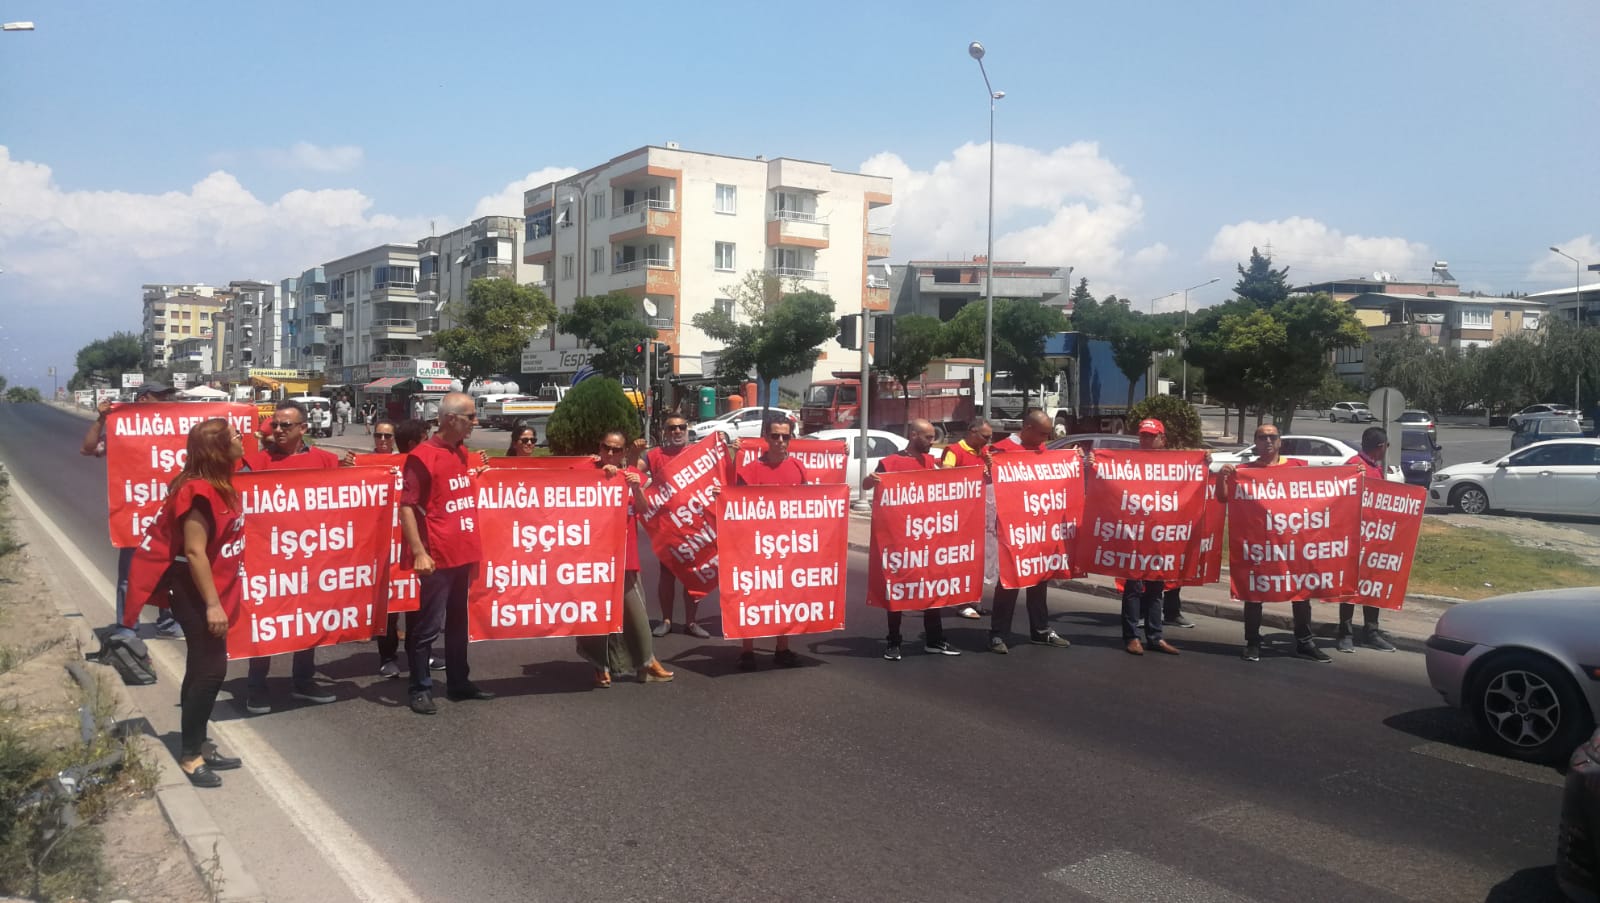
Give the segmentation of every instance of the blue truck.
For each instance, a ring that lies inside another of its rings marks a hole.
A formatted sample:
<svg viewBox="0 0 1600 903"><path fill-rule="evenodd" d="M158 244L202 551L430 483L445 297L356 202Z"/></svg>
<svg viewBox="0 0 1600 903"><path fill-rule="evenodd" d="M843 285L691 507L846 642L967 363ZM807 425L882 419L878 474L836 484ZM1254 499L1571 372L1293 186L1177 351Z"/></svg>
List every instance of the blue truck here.
<svg viewBox="0 0 1600 903"><path fill-rule="evenodd" d="M1045 356L1058 366L1054 391L1045 393L1044 408L1053 415L1057 433L1126 433L1130 403L1129 380L1118 367L1109 341L1090 337L1080 332L1063 332L1046 338ZM1148 370L1132 383L1131 402L1136 404L1148 395Z"/></svg>

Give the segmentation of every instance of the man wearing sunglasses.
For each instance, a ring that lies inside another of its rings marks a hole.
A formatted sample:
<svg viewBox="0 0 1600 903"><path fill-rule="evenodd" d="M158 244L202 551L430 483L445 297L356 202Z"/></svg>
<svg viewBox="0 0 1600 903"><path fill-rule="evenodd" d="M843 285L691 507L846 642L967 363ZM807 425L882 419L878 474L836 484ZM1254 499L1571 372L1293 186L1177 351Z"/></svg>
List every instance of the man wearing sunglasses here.
<svg viewBox="0 0 1600 903"><path fill-rule="evenodd" d="M340 459L330 452L307 445L304 440L307 424L305 408L298 402L286 400L277 403L269 424L274 442L244 456L242 469L254 472L277 470L338 468ZM292 698L315 704L333 703L337 696L326 687L318 684L315 678L315 648L292 653ZM266 714L273 709L266 685L273 657L265 656L250 659L244 710L251 715Z"/></svg>
<svg viewBox="0 0 1600 903"><path fill-rule="evenodd" d="M1275 425L1265 424L1257 428L1254 437L1255 459L1238 465L1226 464L1219 470L1218 497L1225 502L1232 501L1235 482L1234 476L1237 468L1260 468L1284 466L1307 466L1304 460L1281 457L1281 437ZM1297 656L1313 661L1327 663L1332 660L1317 647L1313 638L1310 601L1291 601ZM1263 603L1246 600L1244 616L1246 646L1241 656L1244 661L1259 662L1261 639L1260 631L1263 613Z"/></svg>
<svg viewBox="0 0 1600 903"><path fill-rule="evenodd" d="M660 434L661 444L647 451L644 458L644 471L652 482L664 471L669 461L688 448L688 421L683 415L669 414L663 422ZM658 563L658 602L662 618L652 632L654 637L663 637L670 633L672 626L671 616L679 584L675 576L664 563ZM697 608L699 600L685 590L684 594L684 633L699 639L707 639L711 634L697 623Z"/></svg>
<svg viewBox="0 0 1600 903"><path fill-rule="evenodd" d="M763 456L737 469L735 485L804 485L808 480L803 467L789 455L789 443L793 436L793 425L787 418L769 417L764 425L763 436L768 444ZM774 664L780 667L795 667L799 665L798 656L790 650L787 636L777 636L775 640ZM754 641L746 638L738 663L739 669L749 671L756 668Z"/></svg>
<svg viewBox="0 0 1600 903"><path fill-rule="evenodd" d="M412 450L404 465L400 513L402 531L419 579L419 611L407 612L405 645L409 670L409 707L419 715L436 714L429 664L434 640L444 632L449 698L456 701L493 699L495 695L470 682L468 660L468 595L471 579L484 555L476 521L476 465L483 459L470 453L465 443L477 421L474 398L464 392L448 393L438 407L438 433Z"/></svg>

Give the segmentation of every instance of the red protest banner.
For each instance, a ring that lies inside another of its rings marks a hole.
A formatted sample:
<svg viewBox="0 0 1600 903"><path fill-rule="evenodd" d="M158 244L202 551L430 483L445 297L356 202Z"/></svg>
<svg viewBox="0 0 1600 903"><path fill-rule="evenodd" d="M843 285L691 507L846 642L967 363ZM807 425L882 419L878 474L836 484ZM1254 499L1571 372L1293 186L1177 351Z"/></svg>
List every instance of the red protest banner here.
<svg viewBox="0 0 1600 903"><path fill-rule="evenodd" d="M501 456L488 458L488 466L492 468L513 468L543 470L571 470L592 469L594 465L594 458L589 456L524 456L520 457Z"/></svg>
<svg viewBox="0 0 1600 903"><path fill-rule="evenodd" d="M983 529L986 507L983 474L978 467L921 470L879 474L874 493L868 583L868 605L899 611L928 609L980 601L982 597L984 568Z"/></svg>
<svg viewBox="0 0 1600 903"><path fill-rule="evenodd" d="M1229 507L1229 558L1231 593L1237 599L1253 602L1274 602L1308 600L1344 601L1356 591L1362 475L1356 466L1316 467L1239 468L1235 473L1235 488Z"/></svg>
<svg viewBox="0 0 1600 903"><path fill-rule="evenodd" d="M399 613L420 610L420 585L412 567L412 557L406 549L404 537L399 518L399 506L395 505L389 549L389 578L388 613ZM354 455L354 467L382 467L394 476L397 499L403 487L402 468L406 455L368 453Z"/></svg>
<svg viewBox="0 0 1600 903"><path fill-rule="evenodd" d="M795 438L790 441L789 456L795 459L804 469L811 485L842 484L846 482L848 455L846 444L843 440L826 440L803 438ZM740 440L734 471L764 456L768 447L765 438L745 438Z"/></svg>
<svg viewBox="0 0 1600 903"><path fill-rule="evenodd" d="M539 637L599 635L621 631L628 488L621 474L608 478L591 464L588 470L491 468L477 478L477 507L484 559L473 580L469 601L469 638L474 641Z"/></svg>
<svg viewBox="0 0 1600 903"><path fill-rule="evenodd" d="M730 640L842 630L845 616L845 567L848 551L848 487L841 484L820 486L730 486L722 488L717 520L720 526L720 598L724 636Z"/></svg>
<svg viewBox="0 0 1600 903"><path fill-rule="evenodd" d="M690 594L697 597L706 595L717 587L718 569L717 526L709 512L714 510L716 488L728 483L726 447L719 435L713 435L698 442L668 460L664 467L652 475L652 482L645 492L647 504L641 520L656 556L678 579Z"/></svg>
<svg viewBox="0 0 1600 903"><path fill-rule="evenodd" d="M1204 513L1208 468L1204 451L1128 450L1105 449L1094 453L1091 479L1087 480L1085 528L1080 541L1079 569L1126 579L1174 581L1182 576L1189 547Z"/></svg>
<svg viewBox="0 0 1600 903"><path fill-rule="evenodd" d="M348 642L365 641L384 629L387 613L389 547L397 495L394 475L377 468L336 468L236 474L233 479L245 513L245 549L241 569L244 610L230 628L227 644L229 659L243 659Z"/></svg>
<svg viewBox="0 0 1600 903"><path fill-rule="evenodd" d="M1426 487L1364 477L1361 498L1361 542L1356 591L1361 604L1396 610L1402 607L1420 532L1427 495Z"/></svg>
<svg viewBox="0 0 1600 903"><path fill-rule="evenodd" d="M1083 461L1076 448L1052 451L1010 451L994 457L992 466L994 491L999 530L999 584L1006 589L1023 588L1052 579L1071 577L1076 562L1075 547L1084 509Z"/></svg>
<svg viewBox="0 0 1600 903"><path fill-rule="evenodd" d="M255 405L227 403L164 402L118 405L108 414L103 434L106 448L107 486L110 538L115 548L136 547L165 498L168 484L183 468L186 458L187 435L193 426L210 419L226 417L243 436L247 454L258 447L254 435Z"/></svg>
<svg viewBox="0 0 1600 903"><path fill-rule="evenodd" d="M1186 553L1184 574L1179 583L1185 586L1199 586L1219 581L1227 507L1218 497L1215 479L1209 479L1206 484L1204 513Z"/></svg>

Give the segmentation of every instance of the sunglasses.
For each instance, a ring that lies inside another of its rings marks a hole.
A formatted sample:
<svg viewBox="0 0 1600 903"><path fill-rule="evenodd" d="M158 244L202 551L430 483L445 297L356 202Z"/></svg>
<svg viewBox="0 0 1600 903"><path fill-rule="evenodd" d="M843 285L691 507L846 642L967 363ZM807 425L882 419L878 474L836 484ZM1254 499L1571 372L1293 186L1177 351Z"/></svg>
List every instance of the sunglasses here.
<svg viewBox="0 0 1600 903"><path fill-rule="evenodd" d="M769 433L767 437L768 441L771 442L781 441L786 442L790 441L793 437L789 434L785 433L783 434Z"/></svg>
<svg viewBox="0 0 1600 903"><path fill-rule="evenodd" d="M303 423L284 421L273 421L271 425L273 429L285 429L285 430L304 426Z"/></svg>
<svg viewBox="0 0 1600 903"><path fill-rule="evenodd" d="M668 432L685 431L687 428L687 424L668 424L663 427L663 430Z"/></svg>
<svg viewBox="0 0 1600 903"><path fill-rule="evenodd" d="M384 433L378 433L374 435L375 441L385 440L392 441L396 438L394 434Z"/></svg>
<svg viewBox="0 0 1600 903"><path fill-rule="evenodd" d="M531 437L523 437L515 440L516 444L522 444L531 445L535 444L535 440Z"/></svg>

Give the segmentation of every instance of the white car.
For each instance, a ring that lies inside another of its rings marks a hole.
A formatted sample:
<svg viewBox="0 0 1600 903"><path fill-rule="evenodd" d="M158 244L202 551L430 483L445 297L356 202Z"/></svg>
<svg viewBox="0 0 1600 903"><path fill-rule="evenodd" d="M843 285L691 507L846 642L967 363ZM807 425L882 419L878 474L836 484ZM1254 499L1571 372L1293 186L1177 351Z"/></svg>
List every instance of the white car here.
<svg viewBox="0 0 1600 903"><path fill-rule="evenodd" d="M1335 466L1343 464L1359 453L1357 449L1339 440L1326 437L1290 434L1283 437L1280 446L1280 456L1304 461L1310 466ZM1218 470L1223 464L1231 463L1236 465L1254 460L1257 456L1253 444L1235 452L1216 451L1212 453L1212 471ZM1386 479L1390 481L1403 482L1404 478L1398 465L1391 465L1386 472Z"/></svg>
<svg viewBox="0 0 1600 903"><path fill-rule="evenodd" d="M1448 505L1465 514L1482 514L1497 510L1547 514L1594 515L1600 512L1600 439L1556 439L1521 448L1497 459L1449 466L1434 474L1429 489L1430 502Z"/></svg>
<svg viewBox="0 0 1600 903"><path fill-rule="evenodd" d="M1542 403L1529 406L1510 416L1507 424L1512 431L1517 431L1522 423L1528 420L1547 417L1582 419L1580 412L1564 405L1552 403Z"/></svg>
<svg viewBox="0 0 1600 903"><path fill-rule="evenodd" d="M757 438L761 436L763 425L768 414L787 418L798 436L799 420L793 411L779 408L742 407L712 419L691 425L689 430L691 441L697 441L718 432L733 438Z"/></svg>
<svg viewBox="0 0 1600 903"><path fill-rule="evenodd" d="M846 481L850 485L853 499L860 497L860 489L862 477L860 457L860 429L829 429L806 435L807 439L840 440L847 442L848 459ZM869 430L867 438L867 473L873 473L883 458L905 449L909 443L903 436L880 430Z"/></svg>
<svg viewBox="0 0 1600 903"><path fill-rule="evenodd" d="M1375 418L1366 404L1361 402L1340 402L1334 404L1329 412L1329 419L1333 422L1372 422Z"/></svg>

